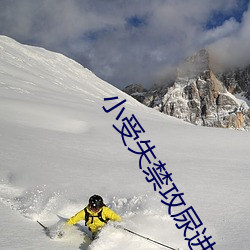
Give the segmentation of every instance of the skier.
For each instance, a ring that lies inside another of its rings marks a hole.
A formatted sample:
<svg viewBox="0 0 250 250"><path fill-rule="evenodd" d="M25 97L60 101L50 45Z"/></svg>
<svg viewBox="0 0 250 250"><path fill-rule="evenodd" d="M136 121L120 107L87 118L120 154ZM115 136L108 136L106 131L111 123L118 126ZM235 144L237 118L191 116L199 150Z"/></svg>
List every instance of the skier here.
<svg viewBox="0 0 250 250"><path fill-rule="evenodd" d="M101 196L97 195L94 195L89 198L89 203L86 207L70 218L67 222L67 224L73 225L80 221L81 220L85 220L85 224L89 229L92 233L92 238L94 239L97 235L101 229L109 220L121 222L121 217L109 208L105 206L105 205Z"/></svg>

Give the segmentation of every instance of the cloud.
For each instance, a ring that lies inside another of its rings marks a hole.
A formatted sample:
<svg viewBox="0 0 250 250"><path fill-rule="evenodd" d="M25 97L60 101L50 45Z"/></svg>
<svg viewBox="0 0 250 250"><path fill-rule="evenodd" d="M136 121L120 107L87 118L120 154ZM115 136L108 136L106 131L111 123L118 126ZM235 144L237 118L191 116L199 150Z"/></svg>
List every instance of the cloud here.
<svg viewBox="0 0 250 250"><path fill-rule="evenodd" d="M7 35L21 42L44 47L64 54L76 60L105 80L121 88L131 83L142 83L147 87L155 82L164 80L168 72L183 59L199 49L211 45L214 51L220 52L223 47L233 48L238 44L242 45L243 50L249 48L244 40L249 39L249 16L247 11L241 21L233 14L243 7L238 0L212 0L208 1L186 0L152 0L132 0L128 1L118 0L114 1L110 0L74 0L70 1L64 0L51 0L37 1L29 0L15 1L1 0L0 5L0 33ZM218 23L218 16L222 17L223 22ZM213 28L208 28L208 24L213 24ZM226 56L221 52L222 56Z"/></svg>
<svg viewBox="0 0 250 250"><path fill-rule="evenodd" d="M250 55L249 57L250 45L249 41L250 39L250 9L244 13L241 23L235 24L235 28L232 29L232 32L225 32L225 36L222 36L221 39L214 39L214 42L210 44L210 50L213 54L216 60L219 64L223 64L226 67L236 67L234 66L242 67L246 66L250 64ZM226 23L217 29L227 30Z"/></svg>
<svg viewBox="0 0 250 250"><path fill-rule="evenodd" d="M210 44L214 42L218 41L226 37L230 36L238 31L240 27L240 25L233 17L228 20L225 20L223 24L222 25L212 29L204 31L204 34L201 36L200 41L201 44Z"/></svg>

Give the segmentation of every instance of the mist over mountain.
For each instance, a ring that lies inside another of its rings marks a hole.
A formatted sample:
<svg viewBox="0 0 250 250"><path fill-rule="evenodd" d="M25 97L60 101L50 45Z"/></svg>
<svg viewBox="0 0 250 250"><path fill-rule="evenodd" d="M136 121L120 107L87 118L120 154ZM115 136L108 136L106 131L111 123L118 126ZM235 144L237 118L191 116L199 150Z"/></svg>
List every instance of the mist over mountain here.
<svg viewBox="0 0 250 250"><path fill-rule="evenodd" d="M218 58L215 58L213 53L208 49L203 49L188 58L176 69L176 76L174 80L159 84L155 84L151 89L147 90L138 85L131 85L126 87L123 91L129 94L142 103L159 111L197 125L226 128L249 129L250 123L250 111L249 107L250 99L250 65L246 66L234 66L222 65L218 63Z"/></svg>

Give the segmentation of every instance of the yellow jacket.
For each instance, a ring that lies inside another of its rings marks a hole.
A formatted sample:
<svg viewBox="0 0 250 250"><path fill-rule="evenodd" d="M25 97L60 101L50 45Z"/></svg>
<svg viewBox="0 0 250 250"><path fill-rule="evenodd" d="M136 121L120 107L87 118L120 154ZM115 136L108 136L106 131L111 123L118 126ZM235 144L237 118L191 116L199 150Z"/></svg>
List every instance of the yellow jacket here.
<svg viewBox="0 0 250 250"><path fill-rule="evenodd" d="M121 221L121 217L109 208L105 206L104 206L97 212L95 212L91 211L87 206L87 211L89 214L89 218L86 224L92 233L96 232L97 231L106 224L106 223L102 221L98 218L98 214L102 211L101 216L105 222L107 220L117 221ZM84 209L83 209L73 216L67 221L67 224L69 224L73 225L80 221L81 220L85 220L85 213Z"/></svg>

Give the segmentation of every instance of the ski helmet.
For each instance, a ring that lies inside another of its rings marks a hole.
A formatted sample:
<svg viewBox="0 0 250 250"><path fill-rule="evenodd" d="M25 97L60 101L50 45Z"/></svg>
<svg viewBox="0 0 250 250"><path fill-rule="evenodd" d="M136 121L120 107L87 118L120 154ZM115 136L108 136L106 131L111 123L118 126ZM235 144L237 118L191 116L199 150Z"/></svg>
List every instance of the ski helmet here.
<svg viewBox="0 0 250 250"><path fill-rule="evenodd" d="M98 210L103 207L104 204L103 201L102 197L98 195L95 195L91 196L89 200L89 204L90 208L94 210Z"/></svg>

